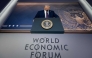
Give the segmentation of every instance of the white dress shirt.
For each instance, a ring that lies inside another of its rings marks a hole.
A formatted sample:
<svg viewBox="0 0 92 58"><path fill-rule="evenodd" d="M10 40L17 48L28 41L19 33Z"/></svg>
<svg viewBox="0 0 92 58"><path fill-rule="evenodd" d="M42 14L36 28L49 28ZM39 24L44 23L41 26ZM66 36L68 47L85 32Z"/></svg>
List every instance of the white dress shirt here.
<svg viewBox="0 0 92 58"><path fill-rule="evenodd" d="M44 10L45 17L46 19L46 10ZM49 15L49 10L48 13Z"/></svg>

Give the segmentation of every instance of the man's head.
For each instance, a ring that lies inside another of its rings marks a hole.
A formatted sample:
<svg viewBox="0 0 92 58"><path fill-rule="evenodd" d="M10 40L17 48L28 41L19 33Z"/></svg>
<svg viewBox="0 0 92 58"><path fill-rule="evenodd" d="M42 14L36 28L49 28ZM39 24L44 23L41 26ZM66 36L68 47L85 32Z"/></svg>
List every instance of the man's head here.
<svg viewBox="0 0 92 58"><path fill-rule="evenodd" d="M50 10L50 6L49 5L45 5L44 10Z"/></svg>

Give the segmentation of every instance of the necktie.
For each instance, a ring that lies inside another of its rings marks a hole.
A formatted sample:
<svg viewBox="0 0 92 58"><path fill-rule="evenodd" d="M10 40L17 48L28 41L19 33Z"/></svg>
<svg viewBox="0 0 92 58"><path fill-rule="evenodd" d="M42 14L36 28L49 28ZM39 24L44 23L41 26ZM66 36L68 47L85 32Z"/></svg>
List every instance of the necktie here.
<svg viewBox="0 0 92 58"><path fill-rule="evenodd" d="M46 18L49 18L49 15L47 10L46 13Z"/></svg>

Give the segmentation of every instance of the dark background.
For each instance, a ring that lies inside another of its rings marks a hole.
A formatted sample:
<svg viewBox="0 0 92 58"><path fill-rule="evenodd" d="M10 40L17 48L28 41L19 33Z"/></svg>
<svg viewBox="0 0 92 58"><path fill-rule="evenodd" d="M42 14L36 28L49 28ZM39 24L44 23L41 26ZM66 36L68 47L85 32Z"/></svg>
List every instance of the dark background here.
<svg viewBox="0 0 92 58"><path fill-rule="evenodd" d="M57 2L55 3L66 2L78 2L78 0L18 0L18 2L37 2L35 3L43 2L47 2L52 3ZM7 4L10 0L0 0L0 11L2 11L2 10ZM92 4L91 0L88 0L91 5L92 5Z"/></svg>
<svg viewBox="0 0 92 58"><path fill-rule="evenodd" d="M92 0L87 0L90 5L92 6Z"/></svg>
<svg viewBox="0 0 92 58"><path fill-rule="evenodd" d="M55 2L59 3L58 2L60 3L61 2L77 2L79 0L18 0L18 2L37 2L35 3L43 2L47 2L51 3ZM0 13L2 11L4 7L8 4L10 0L0 0Z"/></svg>
<svg viewBox="0 0 92 58"><path fill-rule="evenodd" d="M20 2L77 2L79 0L17 0Z"/></svg>
<svg viewBox="0 0 92 58"><path fill-rule="evenodd" d="M0 13L4 7L11 1L9 0L0 0Z"/></svg>

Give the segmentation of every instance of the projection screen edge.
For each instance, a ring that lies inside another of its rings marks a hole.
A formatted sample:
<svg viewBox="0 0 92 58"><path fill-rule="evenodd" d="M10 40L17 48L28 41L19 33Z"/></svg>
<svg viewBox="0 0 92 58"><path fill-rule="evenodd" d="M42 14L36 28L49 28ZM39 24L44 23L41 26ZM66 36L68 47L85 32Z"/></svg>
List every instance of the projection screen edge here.
<svg viewBox="0 0 92 58"><path fill-rule="evenodd" d="M87 14L88 16L91 20L92 22L92 7L88 4L89 3L85 1L87 0L79 0L80 5L82 6L84 10Z"/></svg>
<svg viewBox="0 0 92 58"><path fill-rule="evenodd" d="M17 0L11 0L8 4L2 11L0 14L0 29L2 25L9 15L14 7L17 3ZM6 11L6 9L7 9L7 10Z"/></svg>

